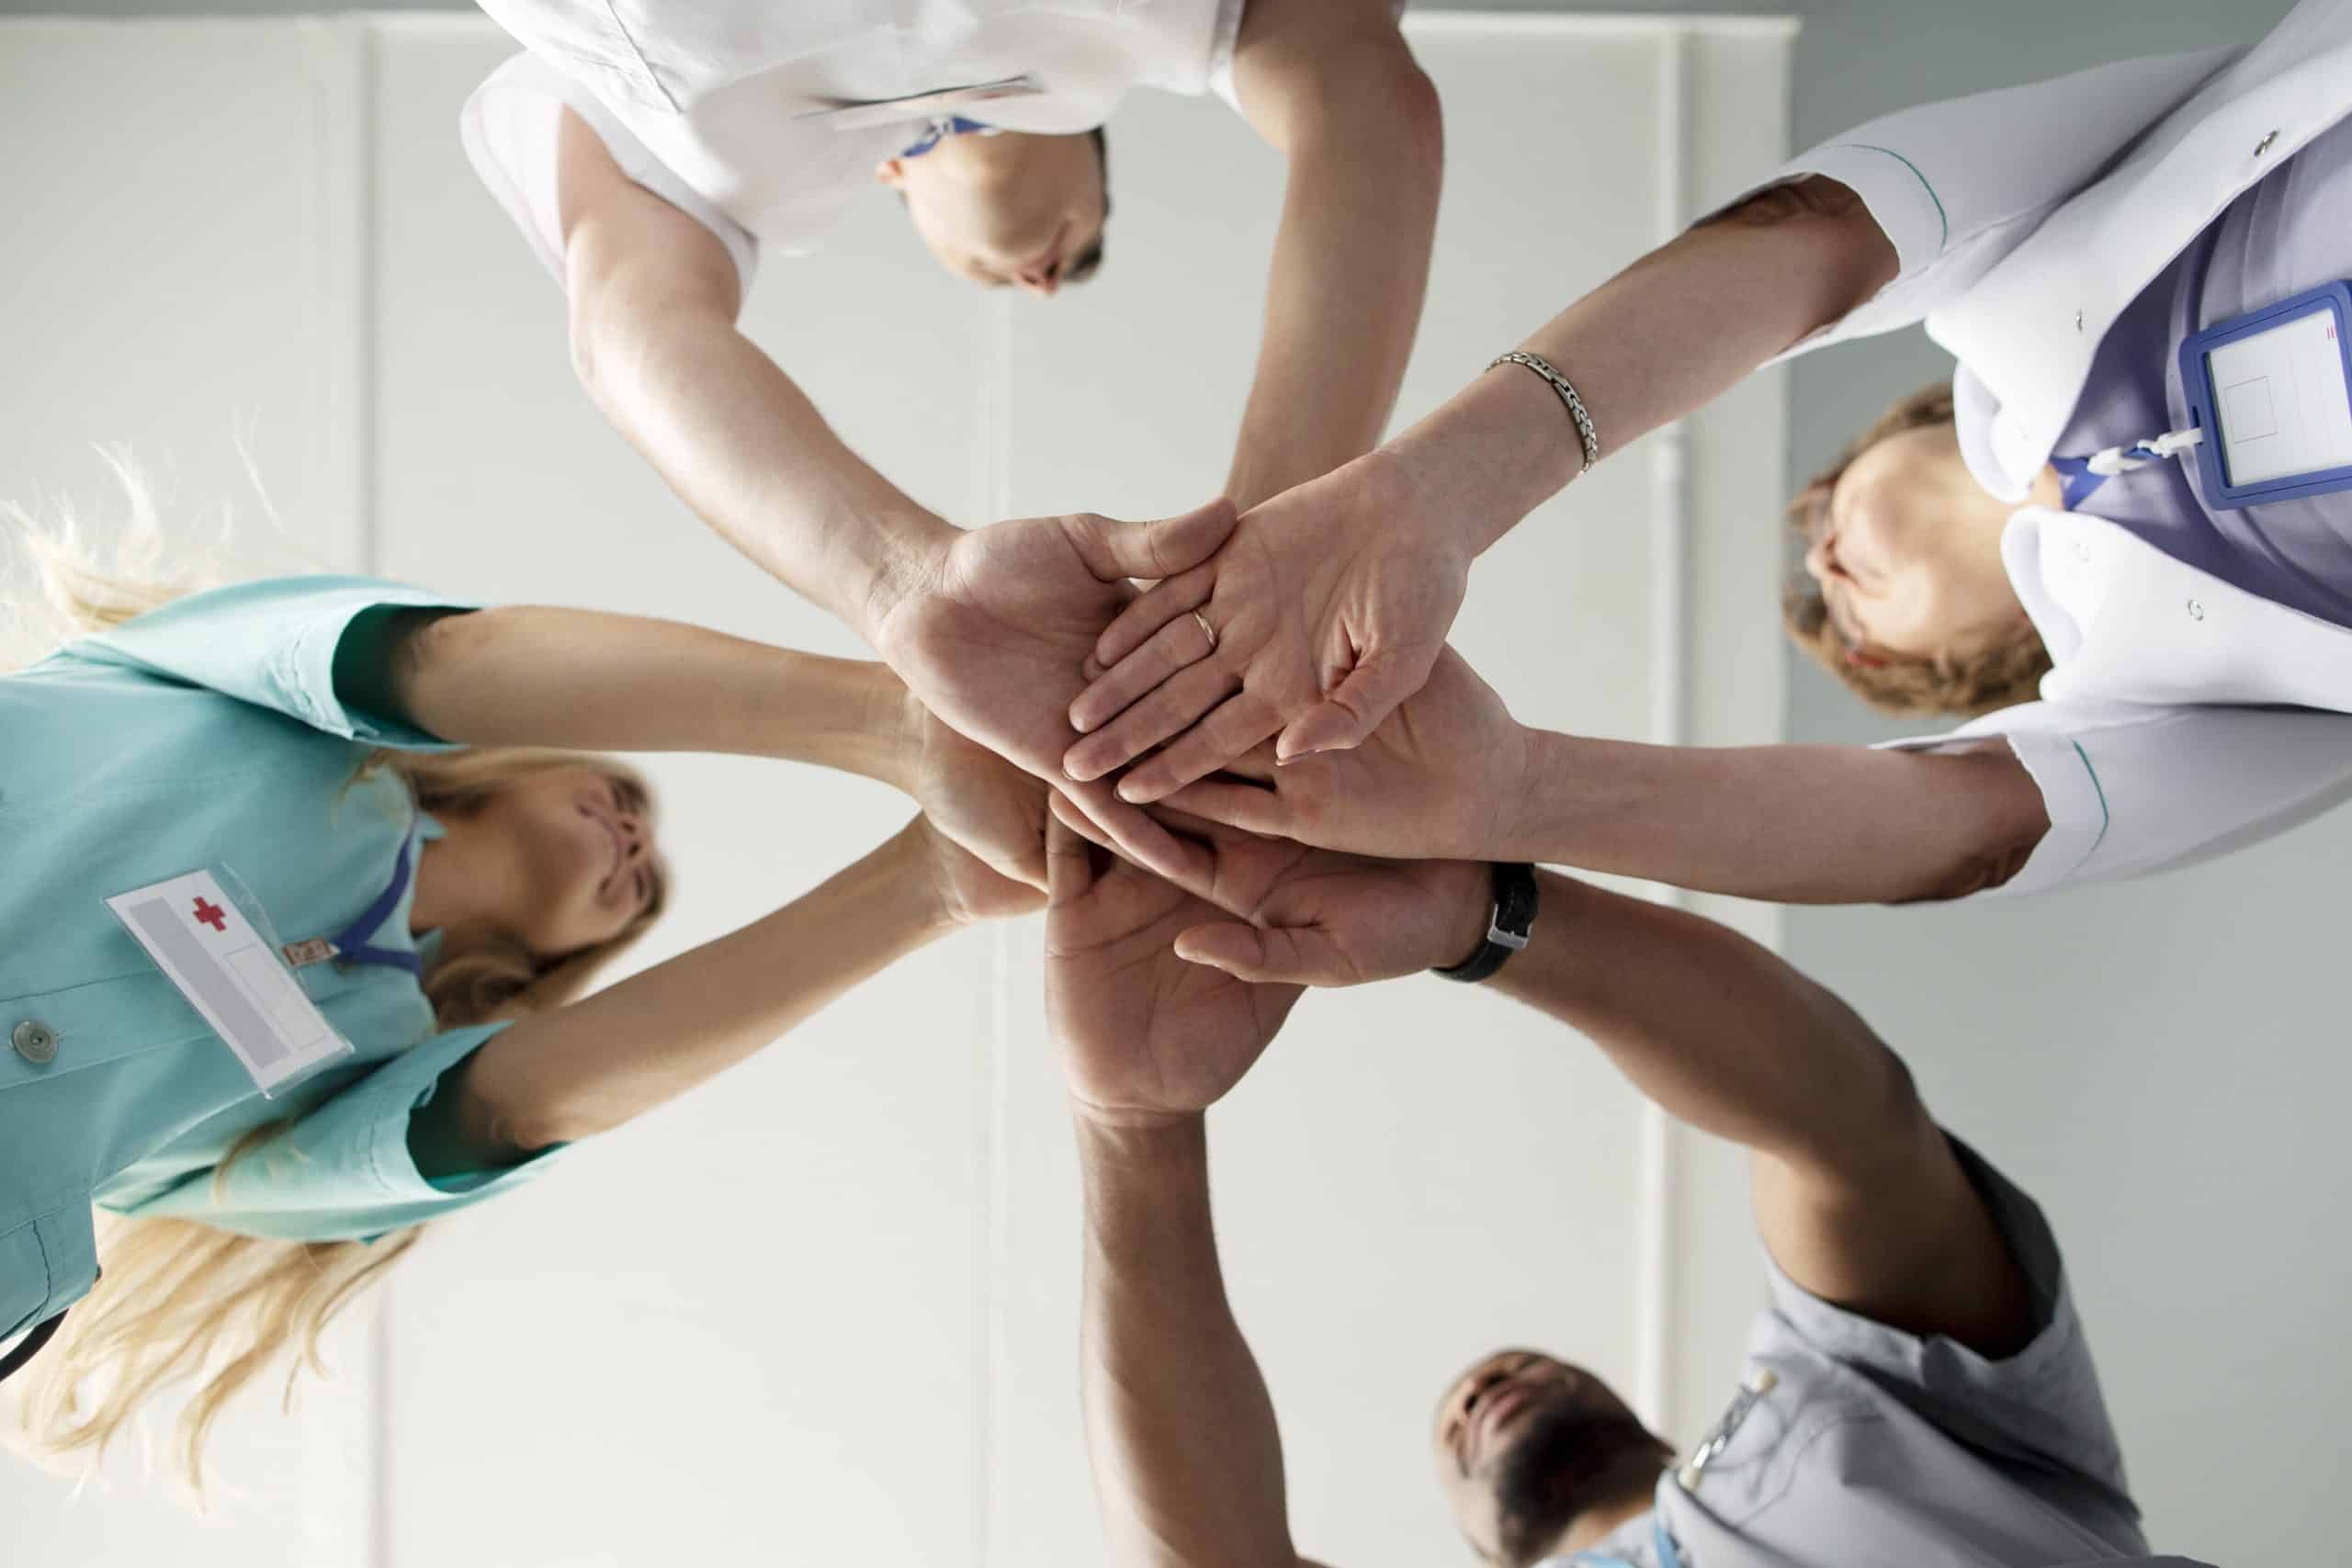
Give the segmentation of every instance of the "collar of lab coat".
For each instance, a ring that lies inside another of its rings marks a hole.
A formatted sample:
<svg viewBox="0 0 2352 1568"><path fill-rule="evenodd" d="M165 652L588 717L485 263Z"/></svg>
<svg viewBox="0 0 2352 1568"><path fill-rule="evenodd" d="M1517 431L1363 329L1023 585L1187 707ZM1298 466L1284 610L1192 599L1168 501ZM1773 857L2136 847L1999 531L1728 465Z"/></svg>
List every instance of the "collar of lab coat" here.
<svg viewBox="0 0 2352 1568"><path fill-rule="evenodd" d="M2113 170L2065 202L1959 298L1928 316L1928 333L1972 372L1989 401L1984 427L1986 468L1977 476L1996 494L2018 498L2047 462L2077 401L2098 344L2118 315L2154 276L2237 196L2352 110L2352 6L2336 0L2308 0L2254 48L2234 59L2137 141Z"/></svg>
<svg viewBox="0 0 2352 1568"><path fill-rule="evenodd" d="M2243 590L2172 557L2116 524L2087 514L2029 506L2013 514L2000 541L2007 573L2054 663L2040 687L2044 701L2175 705L2281 704L2352 712L2352 631Z"/></svg>

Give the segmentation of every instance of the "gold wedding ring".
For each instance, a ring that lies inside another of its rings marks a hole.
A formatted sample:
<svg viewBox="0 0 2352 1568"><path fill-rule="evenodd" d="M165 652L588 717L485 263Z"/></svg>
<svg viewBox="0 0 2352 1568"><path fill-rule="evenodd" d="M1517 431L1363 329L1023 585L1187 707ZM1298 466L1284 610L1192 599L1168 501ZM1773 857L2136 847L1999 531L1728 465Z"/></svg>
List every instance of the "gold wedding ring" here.
<svg viewBox="0 0 2352 1568"><path fill-rule="evenodd" d="M1191 612L1192 617L1207 638L1207 653L1214 653L1218 646L1218 634L1200 611Z"/></svg>

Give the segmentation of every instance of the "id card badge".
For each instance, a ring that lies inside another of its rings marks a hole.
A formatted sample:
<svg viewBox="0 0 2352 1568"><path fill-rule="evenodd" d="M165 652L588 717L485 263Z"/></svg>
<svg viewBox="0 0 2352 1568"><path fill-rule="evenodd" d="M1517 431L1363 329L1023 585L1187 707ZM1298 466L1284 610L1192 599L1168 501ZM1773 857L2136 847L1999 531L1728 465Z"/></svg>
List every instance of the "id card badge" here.
<svg viewBox="0 0 2352 1568"><path fill-rule="evenodd" d="M335 1031L300 986L268 930L266 915L229 869L219 864L106 898L106 905L171 982L233 1052L266 1097L353 1053L355 1048Z"/></svg>
<svg viewBox="0 0 2352 1568"><path fill-rule="evenodd" d="M2196 457L2207 504L2224 510L2352 488L2352 287L2335 281L2193 334L2183 342L2178 356L2183 388L2194 424L2206 434Z"/></svg>
<svg viewBox="0 0 2352 1568"><path fill-rule="evenodd" d="M847 131L906 122L984 107L988 104L1040 96L1046 89L1034 76L1024 74L995 81L916 94L886 100L842 102L794 117L799 121L822 121L835 130Z"/></svg>

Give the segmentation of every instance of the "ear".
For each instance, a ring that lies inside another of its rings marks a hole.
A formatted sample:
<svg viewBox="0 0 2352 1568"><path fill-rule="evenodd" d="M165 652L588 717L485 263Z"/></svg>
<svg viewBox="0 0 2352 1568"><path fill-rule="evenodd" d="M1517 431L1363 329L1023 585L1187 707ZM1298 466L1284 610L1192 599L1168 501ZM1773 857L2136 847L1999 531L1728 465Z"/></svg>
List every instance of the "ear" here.
<svg viewBox="0 0 2352 1568"><path fill-rule="evenodd" d="M904 172L901 159L894 157L883 162L876 167L875 177L879 184L893 188L902 186Z"/></svg>

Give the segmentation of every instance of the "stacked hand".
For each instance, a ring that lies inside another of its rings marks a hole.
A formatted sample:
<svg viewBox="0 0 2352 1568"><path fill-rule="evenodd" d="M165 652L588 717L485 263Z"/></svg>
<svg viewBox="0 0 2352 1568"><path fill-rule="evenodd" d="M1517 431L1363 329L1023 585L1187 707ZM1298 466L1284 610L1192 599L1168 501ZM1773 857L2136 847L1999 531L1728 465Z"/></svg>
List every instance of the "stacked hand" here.
<svg viewBox="0 0 2352 1568"><path fill-rule="evenodd" d="M1079 784L1061 775L1060 758L1072 738L1066 711L1085 682L1080 667L1104 628L1133 595L1128 579L1179 574L1207 558L1233 529L1230 503L1220 502L1179 518L1136 525L1085 513L1003 523L957 535L880 615L874 635L877 649L931 715L1037 778L1054 781L1131 857L1164 874L1188 880L1201 872L1199 858L1138 810L1119 801L1105 784Z"/></svg>
<svg viewBox="0 0 2352 1568"><path fill-rule="evenodd" d="M1497 840L1524 764L1519 731L1497 697L1442 642L1463 595L1468 556L1410 525L1381 525L1399 502L1378 463L1361 463L1275 499L1239 523L1223 504L1155 525L1121 525L1090 514L1006 523L959 536L882 618L876 642L910 687L910 785L940 835L953 897L968 914L1019 912L1036 880L1040 827L1048 889L1046 1003L1082 1112L1129 1123L1195 1114L1222 1095L1254 1064L1306 985L1349 986L1461 962L1479 945L1491 905L1487 867L1471 857ZM1194 724L1198 726L1127 773L1114 795L1107 775ZM1159 580L1138 598L1127 583L1136 577Z"/></svg>
<svg viewBox="0 0 2352 1568"><path fill-rule="evenodd" d="M1394 460L1377 452L1255 507L1211 558L1166 578L1126 607L1095 643L1088 672L1097 677L1069 707L1069 723L1086 735L1062 760L1069 778L1092 782L1164 745L1120 783L1121 798L1148 804L1227 764L1272 737L1280 759L1356 746L1426 680L1464 599L1471 554Z"/></svg>

